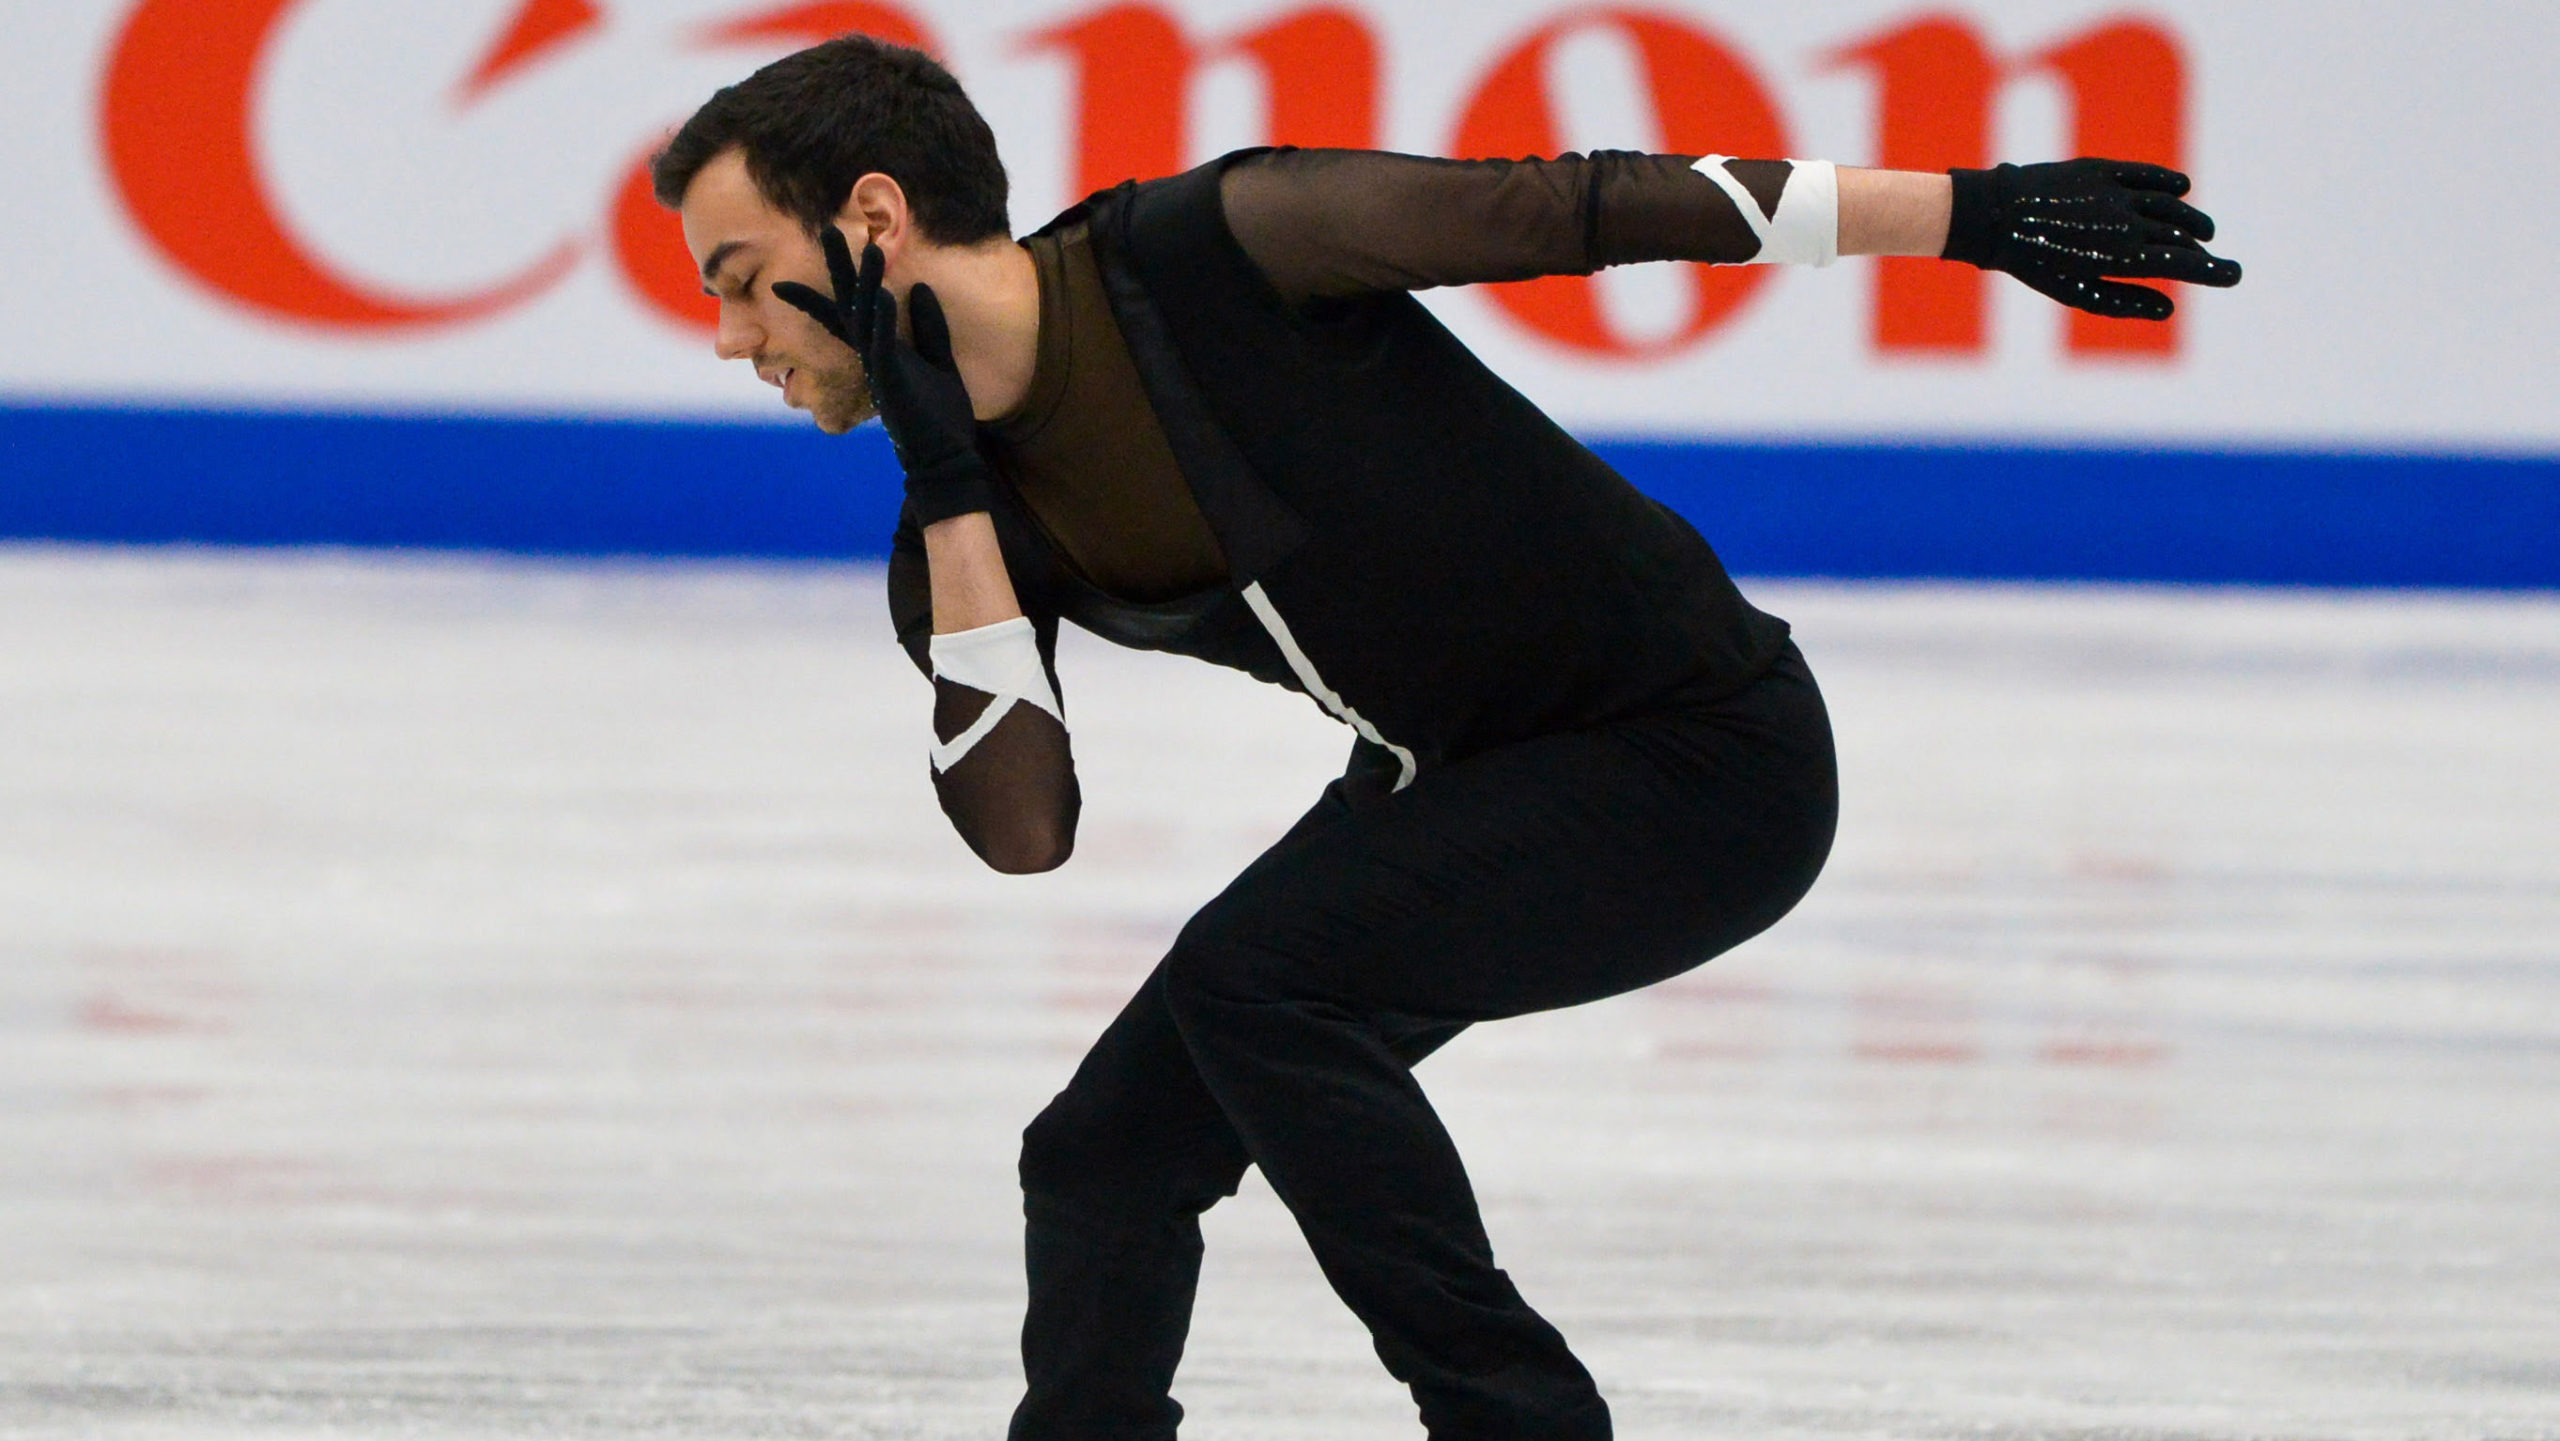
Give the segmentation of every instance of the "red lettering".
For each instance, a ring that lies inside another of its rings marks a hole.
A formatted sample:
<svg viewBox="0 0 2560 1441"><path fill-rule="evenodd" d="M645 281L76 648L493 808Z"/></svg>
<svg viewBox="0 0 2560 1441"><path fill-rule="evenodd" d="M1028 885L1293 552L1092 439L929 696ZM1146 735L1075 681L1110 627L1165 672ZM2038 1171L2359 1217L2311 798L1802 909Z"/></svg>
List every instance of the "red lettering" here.
<svg viewBox="0 0 2560 1441"><path fill-rule="evenodd" d="M614 254L626 284L653 313L683 328L709 334L717 329L717 300L704 292L702 278L685 242L678 217L655 201L651 165L657 146L652 145L631 164L614 196L610 220Z"/></svg>
<svg viewBox="0 0 2560 1441"><path fill-rule="evenodd" d="M147 0L133 11L112 52L104 89L101 123L110 171L133 221L168 260L194 279L232 300L278 318L334 328L373 329L453 324L505 310L550 287L574 265L578 245L568 241L518 277L471 295L434 301L395 298L340 275L304 248L277 215L252 142L251 103L261 59L285 16L299 0Z"/></svg>
<svg viewBox="0 0 2560 1441"><path fill-rule="evenodd" d="M467 103L503 81L510 74L600 25L604 17L590 0L528 0L506 32L463 83L458 92L459 101Z"/></svg>
<svg viewBox="0 0 2560 1441"><path fill-rule="evenodd" d="M1990 163L1990 110L1999 81L1996 63L1972 27L1946 16L1932 16L1839 53L1840 62L1871 65L1880 82L1877 164L1883 168L1926 171L1984 167ZM1873 330L1876 347L1887 353L1982 353L1986 347L1983 272L1933 259L1888 256L1877 261Z"/></svg>
<svg viewBox="0 0 2560 1441"><path fill-rule="evenodd" d="M1566 37L1596 26L1615 26L1633 41L1643 62L1664 137L1673 153L1784 157L1790 148L1776 107L1746 61L1719 39L1670 15L1628 10L1579 11L1532 34L1499 62L1471 100L1460 122L1454 151L1469 159L1554 156L1562 147L1546 77L1551 51ZM1687 326L1662 342L1640 342L1618 334L1607 322L1588 277L1556 276L1487 288L1497 306L1529 330L1567 347L1595 355L1626 359L1656 358L1688 348L1734 317L1770 276L1765 268L1691 266L1696 297Z"/></svg>
<svg viewBox="0 0 2560 1441"><path fill-rule="evenodd" d="M2185 169L2186 63L2177 38L2157 25L2128 21L2109 25L2039 55L2034 63L2060 73L2073 99L2075 152ZM2168 359L2178 354L2180 333L2178 317L2162 323L2109 319L2074 311L2069 318L2070 350L2081 355Z"/></svg>
<svg viewBox="0 0 2560 1441"><path fill-rule="evenodd" d="M1928 170L1989 165L1995 103L2004 84L2024 73L2052 73L2062 79L2073 101L2073 152L2183 167L2187 67L2176 38L2155 25L2131 21L2109 24L2029 59L2015 70L2002 66L1973 27L1951 16L1933 14L1836 53L1835 62L1874 70L1880 87L1878 163L1891 168ZM1987 349L1985 276L1968 268L1919 259L1887 259L1879 262L1874 319L1875 344L1887 354L1980 355ZM2066 341L2072 353L2086 356L2171 357L2179 347L2178 324L2107 320L2073 311Z"/></svg>
<svg viewBox="0 0 2560 1441"><path fill-rule="evenodd" d="M254 147L252 105L267 48L301 0L137 0L116 40L102 85L100 124L109 172L139 232L180 271L226 298L272 317L350 331L435 326L475 320L519 305L557 283L576 262L581 244L570 239L515 277L459 297L400 296L341 273L302 244L282 218ZM1379 39L1355 12L1329 3L1291 10L1258 27L1207 40L1189 34L1165 4L1121 0L1031 36L1030 48L1061 53L1075 68L1073 183L1085 193L1189 164L1188 95L1206 66L1237 59L1256 67L1269 86L1269 139L1289 145L1367 147L1380 143ZM1996 55L1963 17L1932 12L1838 52L1833 61L1873 72L1878 89L1878 163L1919 170L1987 164L2003 89L2032 74L2059 79L2070 101L2072 150L2184 167L2190 66L2178 37L2155 23L2110 21L2013 62ZM1557 154L1565 140L1547 75L1559 44L1598 28L1621 34L1635 49L1667 150L1781 156L1790 149L1780 113L1748 61L1719 37L1675 13L1601 7L1565 14L1525 37L1491 68L1458 119L1453 154L1508 157ZM1611 326L1588 277L1556 277L1488 289L1495 306L1534 333L1587 356L1645 360L1685 350L1736 317L1770 277L1760 269L1693 267L1691 314L1670 340L1638 341ZM1891 258L1878 264L1874 342L1887 355L1979 356L1987 349L1985 278L1967 268ZM610 248L633 289L654 312L694 330L713 322L676 220L653 202L644 155L623 173L610 198ZM855 30L931 50L929 35L903 8L870 0L816 0L759 11L696 31L699 45L805 45ZM453 93L466 106L595 31L605 18L598 0L523 0ZM2170 358L2180 350L2179 325L2118 322L2072 313L2066 345L2076 357Z"/></svg>
<svg viewBox="0 0 2560 1441"><path fill-rule="evenodd" d="M1303 10L1221 44L1199 45L1187 37L1177 21L1154 4L1118 4L1032 36L1032 49L1064 51L1076 65L1075 178L1078 194L1091 194L1122 182L1177 173L1189 163L1186 118L1190 85L1203 65L1228 57L1246 57L1262 70L1270 90L1269 136L1273 143L1314 147L1370 148L1378 144L1378 43L1366 24L1347 10L1328 6Z"/></svg>
<svg viewBox="0 0 2560 1441"><path fill-rule="evenodd" d="M910 16L893 6L860 0L819 0L714 25L702 35L705 44L743 44L780 41L799 47L817 44L844 34L859 33L913 48L935 50L923 28Z"/></svg>

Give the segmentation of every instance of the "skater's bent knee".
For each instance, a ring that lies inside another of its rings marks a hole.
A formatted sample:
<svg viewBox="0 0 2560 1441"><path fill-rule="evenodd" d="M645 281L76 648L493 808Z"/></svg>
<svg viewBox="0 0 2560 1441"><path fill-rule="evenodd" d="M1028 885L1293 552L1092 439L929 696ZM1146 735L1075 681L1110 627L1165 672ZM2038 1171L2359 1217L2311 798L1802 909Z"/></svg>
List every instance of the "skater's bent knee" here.
<svg viewBox="0 0 2560 1441"><path fill-rule="evenodd" d="M1211 1117L1197 1124L1168 1126L1164 1117L1112 1115L1071 1091L1059 1097L1025 1129L1019 1161L1019 1177L1026 1199L1113 1224L1183 1212L1196 1213L1235 1193L1248 1162L1241 1145L1220 1119Z"/></svg>
<svg viewBox="0 0 2560 1441"><path fill-rule="evenodd" d="M1185 1029L1209 1012L1225 1007L1266 1005L1325 999L1330 990L1322 967L1297 952L1304 949L1276 936L1270 917L1229 911L1214 902L1186 923L1160 968L1168 1007Z"/></svg>
<svg viewBox="0 0 2560 1441"><path fill-rule="evenodd" d="M1107 1135L1090 1109L1071 1092L1058 1097L1024 1129L1018 1170L1025 1194L1061 1196L1087 1189L1110 1170L1110 1158L1105 1154Z"/></svg>

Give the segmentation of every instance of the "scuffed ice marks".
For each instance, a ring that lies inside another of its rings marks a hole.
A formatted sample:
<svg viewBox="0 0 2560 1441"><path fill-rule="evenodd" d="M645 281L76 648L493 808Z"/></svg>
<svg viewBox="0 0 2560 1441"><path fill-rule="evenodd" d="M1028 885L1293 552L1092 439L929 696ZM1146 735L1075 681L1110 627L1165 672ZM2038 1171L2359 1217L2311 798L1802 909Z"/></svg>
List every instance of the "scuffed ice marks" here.
<svg viewBox="0 0 2560 1441"><path fill-rule="evenodd" d="M1020 1296L1016 1138L1183 922L1341 766L1341 734L1291 695L1178 663L1068 643L1088 807L1076 861L1052 877L990 877L949 833L914 755L930 696L889 642L876 571L711 566L546 566L0 551L0 1437L68 1441L602 1437L988 1438L1013 1403ZM1471 1164L1502 1264L1581 1347L1629 1438L2090 1437L2380 1441L2560 1438L2560 1090L2559 602L2123 591L1752 587L1797 628L1840 729L1845 807L1840 850L1808 903L1763 940L1651 992L1468 1034L1421 1072ZM1200 1314L1179 1389L1199 1434L1241 1441L1410 1441L1414 1421L1266 1188L1212 1211Z"/></svg>

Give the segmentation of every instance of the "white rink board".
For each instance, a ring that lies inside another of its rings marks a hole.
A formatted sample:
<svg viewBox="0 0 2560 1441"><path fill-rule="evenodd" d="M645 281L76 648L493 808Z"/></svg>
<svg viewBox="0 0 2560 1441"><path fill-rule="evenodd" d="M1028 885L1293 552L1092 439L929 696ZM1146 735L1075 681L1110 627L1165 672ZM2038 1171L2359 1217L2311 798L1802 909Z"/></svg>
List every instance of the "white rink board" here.
<svg viewBox="0 0 2560 1441"><path fill-rule="evenodd" d="M2560 286L2550 282L2560 195L2548 138L2560 125L2548 59L2560 51L2560 9L2546 4L2165 0L2138 13L2177 37L2190 65L2189 164L2250 278L2238 293L2195 297L2181 351L2170 363L2094 362L2064 353L2055 309L2003 280L1987 355L1958 363L1881 357L1868 341L1869 267L1780 276L1740 318L1694 347L1655 361L1595 360L1527 332L1472 293L1436 301L1469 342L1571 426L1615 433L1993 438L2547 452L2560 446ZM641 306L611 260L605 215L617 180L655 134L780 46L703 47L703 28L776 9L730 0L628 0L465 105L455 89L530 0L296 0L284 6L240 114L207 107L203 135L244 134L277 226L319 266L374 291L429 298L485 289L565 246L576 256L559 284L492 317L413 330L353 331L284 320L225 300L142 238L111 175L101 130L102 82L134 3L0 4L0 127L20 173L0 315L0 400L438 410L763 415L771 393ZM1026 38L1103 8L1016 0L936 0L897 7L936 36L995 123L1017 183L1016 223L1029 228L1075 197L1070 67ZM1656 12L1723 41L1766 89L1799 153L1862 163L1877 147L1875 86L1824 57L1930 9L1909 3L1679 4ZM1380 144L1444 153L1468 100L1501 55L1570 9L1550 0L1369 3L1349 7L1379 46ZM1597 23L1547 67L1548 96L1571 145L1659 147L1662 124L1621 29ZM1249 64L1210 64L1188 92L1189 161L1266 138L1267 90ZM1954 10L2003 55L2023 55L2122 16L2114 5L2002 0ZM2063 89L2031 78L2005 92L1998 125L2005 155L2049 159L2068 148ZM1630 334L1661 330L1688 302L1678 273L1654 266L1606 281L1607 312ZM1296 12L1297 7L1187 0L1163 8L1204 44ZM265 11L277 0L157 0L211 15Z"/></svg>
<svg viewBox="0 0 2560 1441"><path fill-rule="evenodd" d="M0 1322L0 1435L17 1438L993 1437L1012 1400L1020 1288L1013 1140L1190 910L1283 825L1341 759L1346 735L1301 699L1227 675L1071 639L1062 661L1089 798L1080 854L1058 875L1014 881L980 872L935 813L922 764L925 689L887 640L876 571L147 557L0 549ZM1840 848L1820 888L1777 931L1690 977L1603 1006L1476 1029L1422 1071L1470 1160L1503 1261L1591 1361L1630 1441L1707 1437L2510 1438L2560 1437L2560 954L2560 603L2508 600L1770 586L1754 596L1794 620L1837 718L1847 794ZM1259 1182L1212 1214L1201 1317L1180 1387L1201 1437L1386 1439L1418 1429Z"/></svg>

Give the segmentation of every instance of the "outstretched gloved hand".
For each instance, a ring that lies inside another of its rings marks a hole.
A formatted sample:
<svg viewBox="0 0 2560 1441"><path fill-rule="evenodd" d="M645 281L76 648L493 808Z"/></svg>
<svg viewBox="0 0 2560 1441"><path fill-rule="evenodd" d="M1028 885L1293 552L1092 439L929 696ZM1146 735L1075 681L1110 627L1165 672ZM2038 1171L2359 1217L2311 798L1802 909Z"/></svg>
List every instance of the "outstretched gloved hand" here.
<svg viewBox="0 0 2560 1441"><path fill-rule="evenodd" d="M776 282L773 294L803 311L860 355L881 417L906 476L906 495L919 525L990 508L988 469L976 446L976 422L968 393L955 363L947 319L931 287L920 282L908 292L912 339L898 334L898 299L881 285L886 260L877 245L867 243L858 268L841 230L830 226L822 236L834 295L829 297L796 282Z"/></svg>
<svg viewBox="0 0 2560 1441"><path fill-rule="evenodd" d="M2129 279L2165 279L2221 288L2236 286L2243 276L2240 264L2215 257L2202 248L2216 234L2212 219L2183 200L2192 184L2185 174L2155 165L2086 158L2073 161L1979 170L1954 169L1954 209L1944 258L2009 273L2060 304L2102 316L2165 320L2176 310L2173 300L2158 289L2119 282Z"/></svg>

